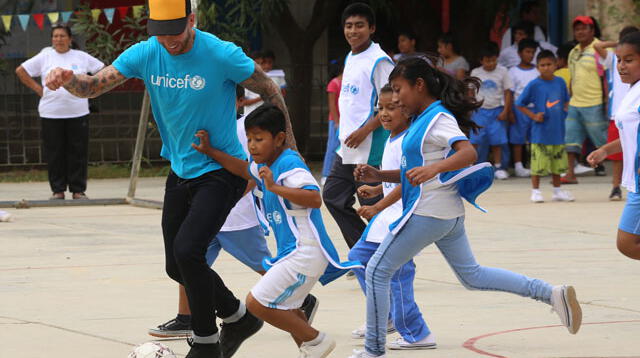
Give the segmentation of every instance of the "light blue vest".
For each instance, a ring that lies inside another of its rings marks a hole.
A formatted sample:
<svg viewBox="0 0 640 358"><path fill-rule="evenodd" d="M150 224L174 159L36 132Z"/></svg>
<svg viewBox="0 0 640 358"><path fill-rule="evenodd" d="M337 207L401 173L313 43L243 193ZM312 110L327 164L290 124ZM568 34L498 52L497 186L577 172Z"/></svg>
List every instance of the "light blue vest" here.
<svg viewBox="0 0 640 358"><path fill-rule="evenodd" d="M262 198L258 198L260 207L275 235L277 246L277 255L273 258L264 258L263 267L268 270L280 260L294 253L298 246L298 230L295 223L294 217L298 220L308 220L315 237L329 263L326 270L319 280L324 285L338 278L353 268L362 268L361 262L354 261L340 262L339 256L328 235L324 226L320 210L310 208L291 210L291 205L287 200L265 189L264 182L249 170L257 184L258 193L262 193ZM281 185L284 178L293 171L297 169L309 170L300 157L295 151L288 149L282 153L270 167L276 184ZM259 164L258 169L265 165ZM317 186L312 189L318 190Z"/></svg>
<svg viewBox="0 0 640 358"><path fill-rule="evenodd" d="M406 177L406 172L413 168L423 166L425 161L423 153L424 140L440 114L445 113L453 116L441 103L441 101L435 101L413 121L403 141L402 148L401 176L403 211L402 215L397 221L390 225L391 232L395 235L399 232L413 213L422 195L423 185L413 186ZM476 204L476 198L493 184L494 170L490 163L485 162L455 171L440 173L430 182L429 186L437 187L445 185L456 184L460 196L476 207L484 212L487 212ZM451 148L445 157L451 156L455 151Z"/></svg>

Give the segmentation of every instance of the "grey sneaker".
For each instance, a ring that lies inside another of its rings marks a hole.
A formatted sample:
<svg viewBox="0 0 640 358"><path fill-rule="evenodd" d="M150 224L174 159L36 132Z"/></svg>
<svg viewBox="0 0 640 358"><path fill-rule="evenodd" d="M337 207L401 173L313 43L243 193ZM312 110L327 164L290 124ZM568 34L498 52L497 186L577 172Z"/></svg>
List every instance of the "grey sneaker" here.
<svg viewBox="0 0 640 358"><path fill-rule="evenodd" d="M351 332L351 334L352 338L357 339L361 339L365 338L366 332L366 323ZM393 322L389 319L387 326L387 334L391 334L395 332L396 332L396 328L394 327Z"/></svg>
<svg viewBox="0 0 640 358"><path fill-rule="evenodd" d="M402 337L400 337L393 341L387 344L387 347L392 350L415 350L436 349L437 345L435 341L435 337L433 332L423 339L417 342L412 343L408 342Z"/></svg>
<svg viewBox="0 0 640 358"><path fill-rule="evenodd" d="M552 290L551 300L552 310L556 312L560 318L561 322L568 330L572 334L576 334L580 328L582 320L582 313L580 305L576 297L575 289L571 286L564 286L554 286Z"/></svg>

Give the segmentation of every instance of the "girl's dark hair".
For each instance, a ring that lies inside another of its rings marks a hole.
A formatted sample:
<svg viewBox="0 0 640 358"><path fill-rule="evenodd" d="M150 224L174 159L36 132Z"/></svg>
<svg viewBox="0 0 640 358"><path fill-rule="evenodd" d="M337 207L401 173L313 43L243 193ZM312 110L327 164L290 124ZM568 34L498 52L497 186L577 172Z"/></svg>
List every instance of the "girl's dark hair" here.
<svg viewBox="0 0 640 358"><path fill-rule="evenodd" d="M619 33L619 40L620 40L627 35L632 33L640 31L636 26L625 26Z"/></svg>
<svg viewBox="0 0 640 358"><path fill-rule="evenodd" d="M361 16L367 19L369 27L376 26L376 19L375 14L372 8L368 5L361 2L357 2L350 5L345 8L342 14L341 21L342 26L344 27L346 21L349 17L356 16Z"/></svg>
<svg viewBox="0 0 640 358"><path fill-rule="evenodd" d="M250 113L245 120L245 130L256 127L269 132L275 137L279 132L286 132L286 124L283 112L277 107L271 104L263 104Z"/></svg>
<svg viewBox="0 0 640 358"><path fill-rule="evenodd" d="M437 99L441 100L443 106L449 110L455 117L461 130L467 134L472 130L476 130L479 127L470 119L471 113L481 106L482 102L477 101L472 94L476 94L481 84L480 80L474 77L468 77L463 80L459 80L448 74L437 69L424 59L420 57L412 57L399 62L391 73L389 77L390 82L395 79L401 77L414 85L419 78L423 79L430 95ZM437 63L437 57L428 54L428 60L432 63Z"/></svg>
<svg viewBox="0 0 640 358"><path fill-rule="evenodd" d="M633 46L635 49L636 53L640 54L640 32L633 32L625 36L619 41L619 45L627 44Z"/></svg>
<svg viewBox="0 0 640 358"><path fill-rule="evenodd" d="M453 52L456 54L460 54L460 50L457 43L454 39L451 33L447 33L439 36L437 40L439 42L441 42L445 44L451 44L452 46Z"/></svg>
<svg viewBox="0 0 640 358"><path fill-rule="evenodd" d="M72 33L70 27L66 25L59 24L54 26L53 25L51 32L51 37L53 37L53 34L55 30L61 29L65 31L70 38L72 38Z"/></svg>

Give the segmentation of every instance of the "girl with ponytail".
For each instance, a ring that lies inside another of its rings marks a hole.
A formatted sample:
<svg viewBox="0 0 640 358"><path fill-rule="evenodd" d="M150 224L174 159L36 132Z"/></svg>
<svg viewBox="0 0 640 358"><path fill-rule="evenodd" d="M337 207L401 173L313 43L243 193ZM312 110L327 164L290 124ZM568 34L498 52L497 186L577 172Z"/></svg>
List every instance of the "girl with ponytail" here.
<svg viewBox="0 0 640 358"><path fill-rule="evenodd" d="M418 58L412 58L399 62L389 77L394 93L394 99L413 120L403 141L401 170L381 171L368 166L359 166L354 174L359 181L401 182L403 210L402 216L390 226L390 233L383 241L369 262L366 269L367 326L365 339L365 351L356 351L352 358L384 357L389 309L389 290L391 278L397 270L430 244L436 244L463 285L472 290L501 291L535 299L551 305L571 334L575 334L580 327L582 316L573 286L553 286L546 282L501 269L480 266L476 261L469 245L464 226L464 211L463 198L475 205L476 197L492 184L494 170L488 162L469 166L476 161L477 155L466 134L476 128L469 115L481 105L470 94L480 86L477 79L458 80L436 69L428 62Z"/></svg>

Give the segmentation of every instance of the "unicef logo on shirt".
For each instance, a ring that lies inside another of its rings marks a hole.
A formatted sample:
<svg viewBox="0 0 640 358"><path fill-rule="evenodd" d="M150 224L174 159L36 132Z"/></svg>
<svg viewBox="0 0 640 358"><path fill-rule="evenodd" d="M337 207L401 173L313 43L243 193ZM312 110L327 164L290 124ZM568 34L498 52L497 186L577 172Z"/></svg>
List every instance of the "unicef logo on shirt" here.
<svg viewBox="0 0 640 358"><path fill-rule="evenodd" d="M401 158L401 168L406 168L407 164L406 156L403 155Z"/></svg>
<svg viewBox="0 0 640 358"><path fill-rule="evenodd" d="M351 85L350 88L350 93L353 95L357 95L359 92L359 88L357 86L353 85Z"/></svg>
<svg viewBox="0 0 640 358"><path fill-rule="evenodd" d="M195 75L192 79L191 77L190 84L191 88L195 90L200 90L204 88L206 83L205 79L203 77Z"/></svg>
<svg viewBox="0 0 640 358"><path fill-rule="evenodd" d="M267 220L276 224L281 224L282 222L282 218L281 214L277 211L272 212L274 213L267 213L266 218L267 216Z"/></svg>

